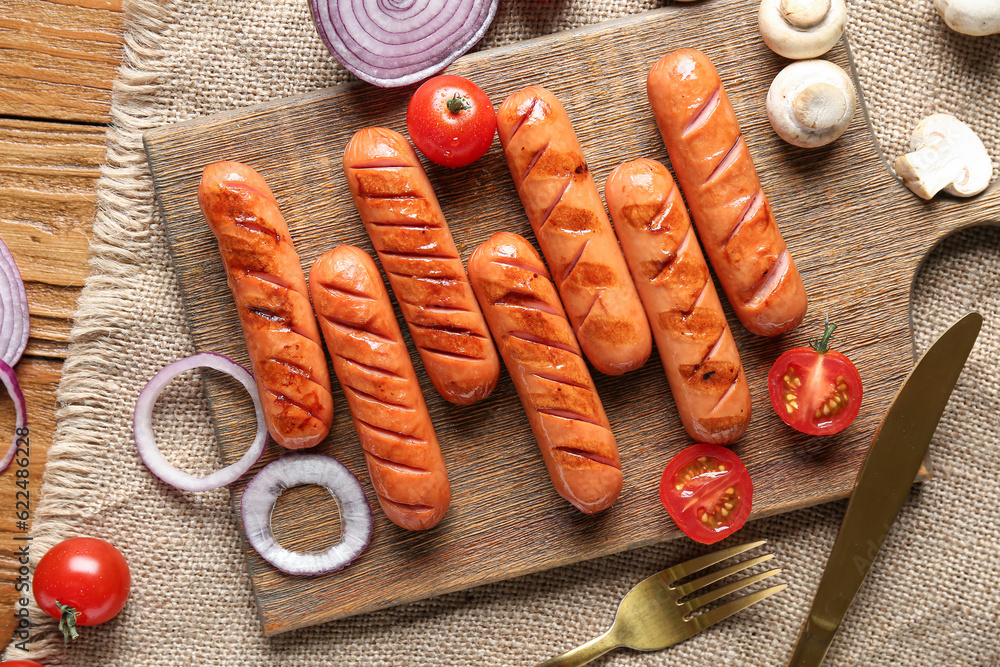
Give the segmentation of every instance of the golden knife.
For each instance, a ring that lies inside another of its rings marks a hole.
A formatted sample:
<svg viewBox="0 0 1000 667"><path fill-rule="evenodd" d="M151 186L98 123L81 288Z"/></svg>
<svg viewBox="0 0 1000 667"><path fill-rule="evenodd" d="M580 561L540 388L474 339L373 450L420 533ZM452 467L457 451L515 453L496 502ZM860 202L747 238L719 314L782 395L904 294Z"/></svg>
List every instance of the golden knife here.
<svg viewBox="0 0 1000 667"><path fill-rule="evenodd" d="M875 559L908 494L948 400L981 329L983 318L978 312L972 312L961 318L935 341L906 378L875 435L855 485L842 524L815 595L809 614L802 628L787 667L815 667L821 664L846 613Z"/></svg>

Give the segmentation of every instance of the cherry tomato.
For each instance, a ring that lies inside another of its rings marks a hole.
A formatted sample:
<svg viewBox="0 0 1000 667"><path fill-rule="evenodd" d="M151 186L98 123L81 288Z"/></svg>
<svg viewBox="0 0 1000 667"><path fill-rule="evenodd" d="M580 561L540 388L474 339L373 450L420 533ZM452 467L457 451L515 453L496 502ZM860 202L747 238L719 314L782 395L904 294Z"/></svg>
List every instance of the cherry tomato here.
<svg viewBox="0 0 1000 667"><path fill-rule="evenodd" d="M492 143L496 128L496 118L493 106L486 94L477 85L465 78L453 75L441 75L424 82L413 95L407 109L407 129L414 144L431 161L447 167L460 167L470 164L486 153Z"/></svg>
<svg viewBox="0 0 1000 667"><path fill-rule="evenodd" d="M686 448L676 455L667 466L662 476L659 491L661 501L676 524L688 537L705 544L715 543L742 528L752 509L753 485L747 470L735 453L723 446L711 444L698 444Z"/></svg>
<svg viewBox="0 0 1000 667"><path fill-rule="evenodd" d="M769 392L773 407L784 422L799 431L812 435L826 435L838 433L851 424L858 415L863 396L861 378L854 364L844 354L829 350L829 342L837 325L827 323L822 338L810 342L809 347L794 348L782 354L771 368L768 379Z"/></svg>
<svg viewBox="0 0 1000 667"><path fill-rule="evenodd" d="M89 626L101 624L116 616L124 605L130 592L131 578L128 565L123 555L111 544L101 539L77 536L58 543L41 558L36 567L32 586L34 597L41 609L60 622L59 627L68 639L78 637L76 626Z"/></svg>

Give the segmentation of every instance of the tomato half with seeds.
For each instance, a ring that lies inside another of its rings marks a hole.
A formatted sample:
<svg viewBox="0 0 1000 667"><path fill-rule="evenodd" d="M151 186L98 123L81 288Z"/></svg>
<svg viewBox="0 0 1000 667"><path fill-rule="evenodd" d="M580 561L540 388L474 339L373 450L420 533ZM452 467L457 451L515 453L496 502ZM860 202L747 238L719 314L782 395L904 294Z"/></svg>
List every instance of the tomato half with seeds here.
<svg viewBox="0 0 1000 667"><path fill-rule="evenodd" d="M811 435L830 435L840 432L853 422L859 413L863 395L861 378L855 365L843 354L829 350L829 342L837 325L827 323L822 337L810 343L808 347L793 348L780 356L770 370L768 382L770 396L773 407L784 422L799 431Z"/></svg>
<svg viewBox="0 0 1000 667"><path fill-rule="evenodd" d="M689 537L703 544L711 544L721 540L742 528L752 509L753 485L749 474L739 457L728 448L713 444L698 444L686 448L676 455L667 466L661 478L659 491L661 502L679 528Z"/></svg>
<svg viewBox="0 0 1000 667"><path fill-rule="evenodd" d="M441 75L428 80L419 87L408 104L406 117L407 129L411 139L418 149L432 162L451 168L466 166L483 156L491 146L496 130L496 115L491 101L481 88L466 78L454 75Z"/></svg>

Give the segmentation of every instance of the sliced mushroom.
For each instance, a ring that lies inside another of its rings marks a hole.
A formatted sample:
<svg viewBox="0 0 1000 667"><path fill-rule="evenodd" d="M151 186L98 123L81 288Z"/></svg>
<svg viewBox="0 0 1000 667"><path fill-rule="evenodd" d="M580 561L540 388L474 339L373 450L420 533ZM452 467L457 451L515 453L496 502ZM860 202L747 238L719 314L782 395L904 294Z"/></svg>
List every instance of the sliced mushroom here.
<svg viewBox="0 0 1000 667"><path fill-rule="evenodd" d="M910 189L920 197L928 200L942 190L957 196L968 197L982 192L991 182L993 171L992 162L982 141L970 127L950 114L937 113L924 118L916 127L911 137L910 146L913 151L896 159L894 165L897 174Z"/></svg>
<svg viewBox="0 0 1000 667"><path fill-rule="evenodd" d="M993 0L935 0L935 6L947 25L952 29L963 34L975 36L982 36L1000 33L1000 3Z"/></svg>
<svg viewBox="0 0 1000 667"><path fill-rule="evenodd" d="M822 60L807 60L790 64L776 76L769 89L766 105L769 120L776 133L788 143L802 147L816 147L828 144L840 137L847 129L853 119L856 103L856 96L853 81L843 69L831 62Z"/></svg>
<svg viewBox="0 0 1000 667"><path fill-rule="evenodd" d="M807 59L819 57L833 47L840 38L846 25L847 13L845 0L762 0L758 14L760 32L765 43L776 53L789 59Z"/></svg>

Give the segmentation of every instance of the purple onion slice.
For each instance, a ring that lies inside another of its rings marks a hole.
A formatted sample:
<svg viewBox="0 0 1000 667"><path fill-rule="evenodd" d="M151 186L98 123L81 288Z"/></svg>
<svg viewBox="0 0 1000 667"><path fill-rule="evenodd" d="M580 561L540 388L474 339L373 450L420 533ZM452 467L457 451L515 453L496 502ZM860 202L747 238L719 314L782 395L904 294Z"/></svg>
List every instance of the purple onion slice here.
<svg viewBox="0 0 1000 667"><path fill-rule="evenodd" d="M15 433L10 445L0 462L0 473L7 469L14 458L17 448L17 443L22 431L26 426L26 408L25 399L21 390L14 371L9 364L0 359L0 379L14 403L15 411Z"/></svg>
<svg viewBox="0 0 1000 667"><path fill-rule="evenodd" d="M0 358L6 365L13 367L21 357L28 342L30 321L25 287L18 268L7 246L0 239Z"/></svg>
<svg viewBox="0 0 1000 667"><path fill-rule="evenodd" d="M316 454L288 454L265 466L248 484L241 499L241 511L245 535L249 543L264 559L283 572L295 575L317 575L337 571L345 567L364 551L371 539L373 528L373 515L361 484L349 470L334 458ZM341 523L341 540L324 551L314 552L295 552L282 547L275 538L271 526L271 513L278 498L287 488L314 483L327 489L338 504Z"/></svg>
<svg viewBox="0 0 1000 667"><path fill-rule="evenodd" d="M321 39L339 62L360 79L381 87L398 87L417 82L440 71L474 46L484 35L496 12L498 0L310 0L312 15Z"/></svg>
<svg viewBox="0 0 1000 667"><path fill-rule="evenodd" d="M152 473L166 483L179 489L194 492L202 492L222 487L235 481L252 467L263 453L267 440L267 430L257 388L250 373L230 358L212 352L203 352L172 363L157 372L141 391L135 405L133 425L134 439L139 457ZM256 437L250 447L239 460L231 465L200 478L179 470L169 463L159 450L152 430L152 412L159 395L170 380L185 371L201 367L211 368L230 375L243 385L253 400L257 423Z"/></svg>

